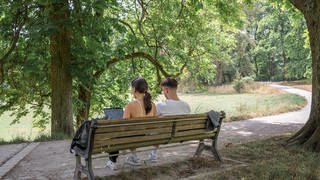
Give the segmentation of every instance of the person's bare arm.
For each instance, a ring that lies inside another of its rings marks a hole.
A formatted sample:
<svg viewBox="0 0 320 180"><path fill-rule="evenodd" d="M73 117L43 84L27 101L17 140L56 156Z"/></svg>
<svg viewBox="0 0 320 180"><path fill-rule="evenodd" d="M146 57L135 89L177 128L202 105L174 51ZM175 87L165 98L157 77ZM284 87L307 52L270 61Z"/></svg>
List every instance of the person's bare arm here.
<svg viewBox="0 0 320 180"><path fill-rule="evenodd" d="M153 102L152 104L153 114L154 116L158 116L157 109L156 110L156 106Z"/></svg>
<svg viewBox="0 0 320 180"><path fill-rule="evenodd" d="M124 119L131 118L131 114L130 111L131 113L130 109L130 105L128 105L130 104L126 105L123 116Z"/></svg>

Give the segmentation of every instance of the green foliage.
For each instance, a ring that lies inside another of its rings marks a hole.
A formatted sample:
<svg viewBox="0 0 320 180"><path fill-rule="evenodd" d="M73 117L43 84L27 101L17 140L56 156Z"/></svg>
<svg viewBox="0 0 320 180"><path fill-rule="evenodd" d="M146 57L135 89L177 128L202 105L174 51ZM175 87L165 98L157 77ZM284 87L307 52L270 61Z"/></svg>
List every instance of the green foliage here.
<svg viewBox="0 0 320 180"><path fill-rule="evenodd" d="M242 79L238 79L234 81L234 83L233 87L236 91L237 93L241 93L245 88L245 83Z"/></svg>
<svg viewBox="0 0 320 180"><path fill-rule="evenodd" d="M73 98L74 116L78 114L86 105L90 104L90 117L101 114L103 107L122 107L130 100L128 92L131 80L138 76L144 76L149 83L151 93L155 99L159 90L159 80L168 75L178 76L178 79L193 82L199 88L217 83L217 70L221 70L223 82L230 82L236 78L235 72L240 72L240 77L253 76L259 80L282 80L286 71L286 79L298 79L310 77L310 47L306 42L306 28L302 15L284 5L275 2L269 3L263 0L254 3L249 0L239 1L234 0L204 1L195 0L189 1L147 1L85 0L81 1L70 1L70 19L61 23L70 29L72 62L68 68L73 80ZM17 123L28 114L32 113L34 126L44 129L49 122L51 105L50 68L50 35L58 29L48 19L48 4L56 1L0 1L0 115L9 110L16 119L11 123ZM89 101L81 97L80 88L89 92ZM242 87L241 81L237 79L236 83L240 93ZM286 57L285 65L283 57Z"/></svg>
<svg viewBox="0 0 320 180"><path fill-rule="evenodd" d="M247 77L243 77L241 80L245 83L250 84L248 83L253 83L254 82L254 78L253 78L249 76L245 76Z"/></svg>
<svg viewBox="0 0 320 180"><path fill-rule="evenodd" d="M248 5L244 6L245 20L242 27L234 33L235 45L232 49L231 59L232 59L231 63L227 64L223 67L224 82L232 81L235 77L234 72L239 72L241 77L250 76L255 77L256 80L292 80L296 79L309 78L307 71L311 64L310 47L308 44L308 36L306 33L306 26L303 15L293 8L289 2L269 1L260 0Z"/></svg>

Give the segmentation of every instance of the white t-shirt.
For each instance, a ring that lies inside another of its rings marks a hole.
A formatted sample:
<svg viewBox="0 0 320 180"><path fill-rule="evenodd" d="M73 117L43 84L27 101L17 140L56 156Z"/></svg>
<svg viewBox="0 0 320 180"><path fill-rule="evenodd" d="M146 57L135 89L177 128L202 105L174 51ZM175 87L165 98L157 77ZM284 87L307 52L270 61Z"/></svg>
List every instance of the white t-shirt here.
<svg viewBox="0 0 320 180"><path fill-rule="evenodd" d="M179 100L173 100L170 99L157 103L156 107L158 115L160 116L164 116L177 115L190 114L191 110L190 111L190 107L186 102Z"/></svg>

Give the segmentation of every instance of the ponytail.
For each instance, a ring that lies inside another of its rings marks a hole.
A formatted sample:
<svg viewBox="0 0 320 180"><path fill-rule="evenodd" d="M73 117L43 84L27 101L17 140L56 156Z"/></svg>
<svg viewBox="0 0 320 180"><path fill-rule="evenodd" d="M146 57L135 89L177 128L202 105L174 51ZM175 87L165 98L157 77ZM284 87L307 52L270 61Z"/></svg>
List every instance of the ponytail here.
<svg viewBox="0 0 320 180"><path fill-rule="evenodd" d="M143 100L146 114L147 114L152 110L152 106L151 95L149 92L145 92L145 95Z"/></svg>

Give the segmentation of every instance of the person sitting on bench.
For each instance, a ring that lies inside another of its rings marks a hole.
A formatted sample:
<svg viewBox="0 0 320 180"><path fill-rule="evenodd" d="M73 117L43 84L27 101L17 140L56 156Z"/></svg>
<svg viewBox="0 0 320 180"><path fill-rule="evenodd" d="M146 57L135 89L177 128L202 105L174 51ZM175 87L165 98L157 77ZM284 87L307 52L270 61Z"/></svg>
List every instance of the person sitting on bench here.
<svg viewBox="0 0 320 180"><path fill-rule="evenodd" d="M168 77L162 81L160 85L161 85L162 92L166 99L164 101L157 103L156 107L157 109L157 114L160 116L181 115L188 114L191 112L190 107L187 103L179 99L177 92L178 83L175 78ZM157 160L157 150L158 146L156 146L156 148L152 150L149 156L149 157L152 162L156 162Z"/></svg>
<svg viewBox="0 0 320 180"><path fill-rule="evenodd" d="M138 78L137 78L131 82L131 94L132 94L135 101L133 101L127 104L124 111L123 118L125 119L139 117L152 117L157 115L156 107L155 105L151 100L151 96L149 92L148 91L148 84L147 82L144 78L140 77ZM127 157L126 162L127 163L133 165L139 165L141 164L134 149L131 149L131 154ZM110 158L110 159L107 163L107 167L108 167L113 170L117 169L116 168L116 164L117 156L112 156L115 158Z"/></svg>

